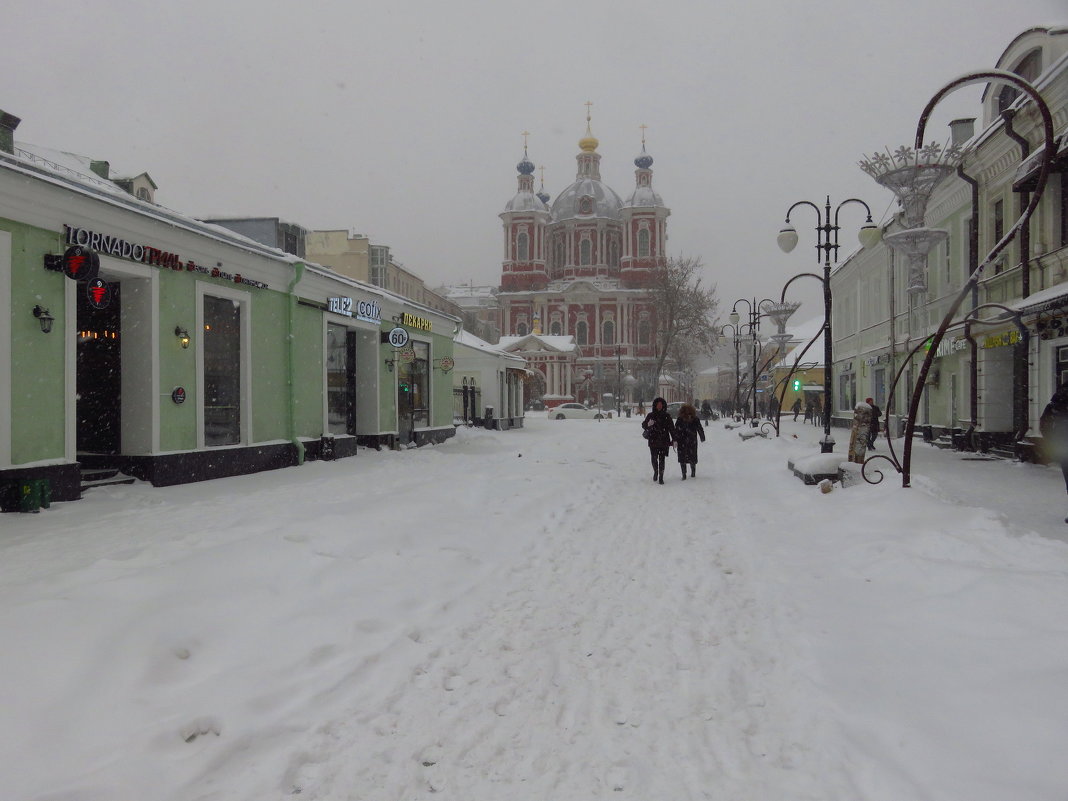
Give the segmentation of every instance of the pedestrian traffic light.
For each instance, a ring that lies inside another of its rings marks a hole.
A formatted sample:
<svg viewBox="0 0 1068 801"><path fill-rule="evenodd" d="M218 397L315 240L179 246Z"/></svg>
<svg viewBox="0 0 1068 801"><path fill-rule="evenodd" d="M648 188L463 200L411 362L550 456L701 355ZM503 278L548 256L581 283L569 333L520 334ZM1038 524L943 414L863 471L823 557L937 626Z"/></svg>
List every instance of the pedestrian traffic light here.
<svg viewBox="0 0 1068 801"><path fill-rule="evenodd" d="M793 391L798 392L801 388L801 379L793 379L792 385Z"/></svg>

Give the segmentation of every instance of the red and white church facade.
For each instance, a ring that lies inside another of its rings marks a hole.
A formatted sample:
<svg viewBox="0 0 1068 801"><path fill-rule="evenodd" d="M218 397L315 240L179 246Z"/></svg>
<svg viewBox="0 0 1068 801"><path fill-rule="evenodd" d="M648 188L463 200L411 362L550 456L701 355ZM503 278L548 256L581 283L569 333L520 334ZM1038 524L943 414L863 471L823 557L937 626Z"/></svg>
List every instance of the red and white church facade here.
<svg viewBox="0 0 1068 801"><path fill-rule="evenodd" d="M595 402L606 392L616 394L621 387L629 400L649 399L656 390L655 372L657 321L649 290L656 270L666 266L666 226L670 212L652 186L652 158L644 148L635 161L635 188L625 202L601 180L598 142L587 125L586 135L579 141L577 178L553 200L542 190L534 193L534 166L525 153L518 165L518 190L501 214L505 244L498 300L501 314L502 348L523 354L544 379L543 399L549 406L568 401Z"/></svg>

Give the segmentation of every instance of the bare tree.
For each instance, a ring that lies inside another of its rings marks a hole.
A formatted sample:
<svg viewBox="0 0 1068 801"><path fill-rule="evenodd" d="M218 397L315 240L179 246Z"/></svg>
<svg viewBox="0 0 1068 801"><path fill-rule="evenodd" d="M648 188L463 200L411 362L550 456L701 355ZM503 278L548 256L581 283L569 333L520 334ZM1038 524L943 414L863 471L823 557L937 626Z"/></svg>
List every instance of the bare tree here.
<svg viewBox="0 0 1068 801"><path fill-rule="evenodd" d="M654 379L654 389L667 361L680 369L691 369L699 356L713 353L717 338L713 322L718 308L715 285L703 288L700 274L703 267L700 259L691 257L671 257L664 268L657 271L650 289L657 322L657 351L658 357Z"/></svg>

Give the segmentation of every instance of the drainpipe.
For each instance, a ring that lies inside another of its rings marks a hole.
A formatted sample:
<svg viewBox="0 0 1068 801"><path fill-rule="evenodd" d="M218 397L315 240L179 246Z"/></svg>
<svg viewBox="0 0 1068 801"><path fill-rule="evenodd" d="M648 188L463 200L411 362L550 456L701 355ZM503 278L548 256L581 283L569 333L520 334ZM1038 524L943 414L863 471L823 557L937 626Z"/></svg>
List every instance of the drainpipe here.
<svg viewBox="0 0 1068 801"><path fill-rule="evenodd" d="M964 172L963 165L959 164L957 168L957 175L971 186L971 216L969 228L968 274L973 275L978 266L979 212L979 182ZM971 420L971 428L973 434L978 425L978 342L971 336L970 325L965 325L965 334L970 346L970 385L969 412ZM978 307L978 282L974 283L971 292L971 311Z"/></svg>
<svg viewBox="0 0 1068 801"><path fill-rule="evenodd" d="M1022 271L1021 276L1022 283L1021 294L1024 299L1030 295L1030 276L1029 272L1030 248L1030 221L1029 219L1019 232L1021 254L1020 259ZM1028 141L1013 129L1012 121L1016 113L1014 109L1006 109L1002 114L1007 135L1021 147L1021 162L1026 161L1030 154L1030 145ZM1020 194L1021 209L1025 209L1030 201L1030 192L1023 190Z"/></svg>
<svg viewBox="0 0 1068 801"><path fill-rule="evenodd" d="M1024 437L1029 427L1029 344L1025 329L1023 341L1014 347L1014 388L1013 399L1014 421L1014 438L1018 440ZM1027 298L1030 294L1030 220L1020 229L1021 298ZM1007 135L1021 147L1021 162L1026 161L1030 153L1030 143L1013 129L1012 122L1016 112L1012 109L1008 109L1002 113ZM1021 208L1026 208L1030 202L1030 192L1022 191L1020 195Z"/></svg>
<svg viewBox="0 0 1068 801"><path fill-rule="evenodd" d="M305 264L301 262L294 262L294 276L288 287L287 340L288 404L288 424L290 439L297 451L297 465L303 465L305 460L305 449L303 444L297 436L295 391L296 385L296 371L294 321L297 303L295 288L302 278L306 268Z"/></svg>

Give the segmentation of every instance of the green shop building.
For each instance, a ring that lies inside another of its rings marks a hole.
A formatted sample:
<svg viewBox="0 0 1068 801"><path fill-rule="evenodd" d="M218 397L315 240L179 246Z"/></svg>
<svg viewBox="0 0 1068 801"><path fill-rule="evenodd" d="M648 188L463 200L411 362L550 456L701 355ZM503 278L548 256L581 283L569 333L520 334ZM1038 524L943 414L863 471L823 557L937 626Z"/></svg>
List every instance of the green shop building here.
<svg viewBox="0 0 1068 801"><path fill-rule="evenodd" d="M9 509L28 482L49 488L52 500L78 500L85 470L108 467L160 487L355 455L358 444L377 448L442 441L454 434L452 398L453 339L461 320L264 245L219 226L206 224L154 204L149 176L111 180L104 162L71 163L72 156L14 145L17 119L0 111L0 508Z"/></svg>

